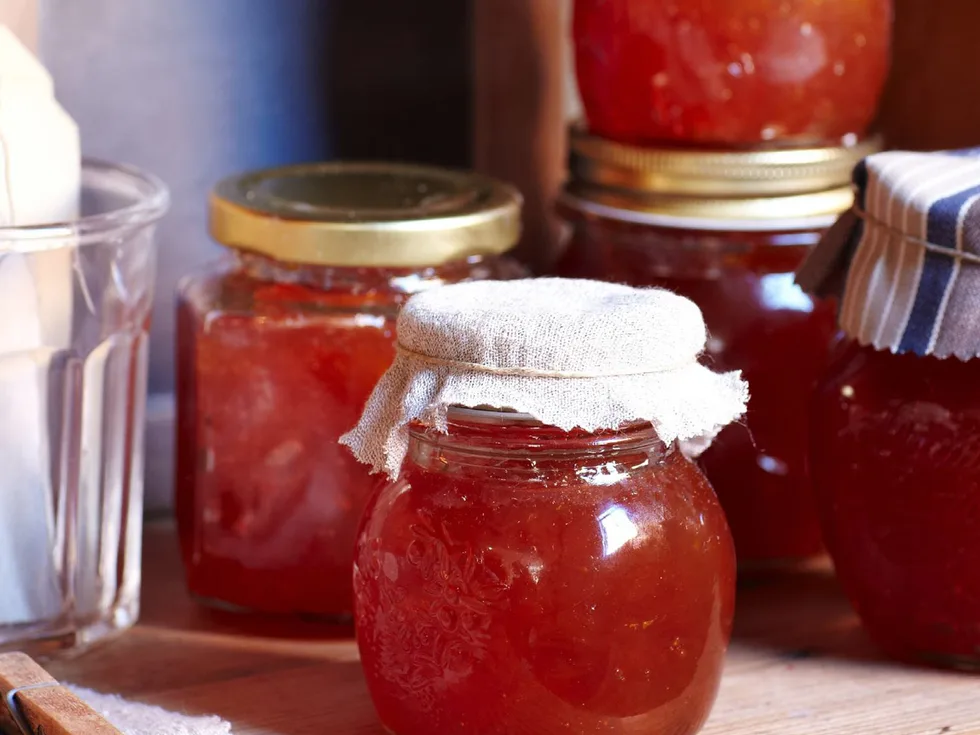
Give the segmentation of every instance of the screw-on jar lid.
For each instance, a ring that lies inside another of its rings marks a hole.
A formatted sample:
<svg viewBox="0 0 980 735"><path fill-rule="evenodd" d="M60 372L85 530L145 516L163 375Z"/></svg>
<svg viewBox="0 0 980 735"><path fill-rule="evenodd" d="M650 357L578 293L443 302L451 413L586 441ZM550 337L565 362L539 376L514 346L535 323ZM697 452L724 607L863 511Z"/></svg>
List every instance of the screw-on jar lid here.
<svg viewBox="0 0 980 735"><path fill-rule="evenodd" d="M223 245L266 255L280 261L335 266L415 267L436 265L475 255L500 254L515 246L521 234L521 196L508 185L474 173L407 164L357 162L334 162L292 166L252 172L222 180L215 188L210 199L210 228L212 236Z"/></svg>
<svg viewBox="0 0 980 735"><path fill-rule="evenodd" d="M647 148L622 144L589 135L580 125L573 125L570 134L570 179L565 193L575 199L600 206L683 225L683 220L696 220L699 225L709 225L713 219L727 223L752 222L834 217L852 205L851 172L858 162L881 147L878 138L833 147L781 148L736 151L684 148Z"/></svg>

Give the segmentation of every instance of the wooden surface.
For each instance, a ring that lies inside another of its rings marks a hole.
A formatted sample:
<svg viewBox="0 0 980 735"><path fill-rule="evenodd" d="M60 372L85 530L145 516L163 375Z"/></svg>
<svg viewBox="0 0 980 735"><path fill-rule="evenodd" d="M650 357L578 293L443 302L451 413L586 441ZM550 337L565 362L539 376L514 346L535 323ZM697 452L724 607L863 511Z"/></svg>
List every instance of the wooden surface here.
<svg viewBox="0 0 980 735"><path fill-rule="evenodd" d="M344 631L267 623L258 627L198 608L184 594L173 534L168 526L153 525L147 530L143 620L138 628L74 660L48 663L45 667L61 680L194 714L217 714L231 721L235 735L381 735L361 675L355 646ZM736 630L717 707L703 733L710 735L980 735L980 677L904 667L882 661L863 634L828 572L817 570L749 586L739 591Z"/></svg>

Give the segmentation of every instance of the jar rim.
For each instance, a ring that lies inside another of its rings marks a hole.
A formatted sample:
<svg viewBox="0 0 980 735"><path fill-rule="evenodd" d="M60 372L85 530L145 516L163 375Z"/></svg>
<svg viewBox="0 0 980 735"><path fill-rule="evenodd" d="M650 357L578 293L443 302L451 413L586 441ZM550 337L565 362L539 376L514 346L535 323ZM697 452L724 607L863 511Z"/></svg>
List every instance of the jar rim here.
<svg viewBox="0 0 980 735"><path fill-rule="evenodd" d="M665 445L651 425L637 426L619 431L594 434L565 433L554 427L517 426L510 424L509 429L522 428L527 429L516 435L482 433L477 431L462 434L442 433L433 431L421 432L409 429L410 445L408 456L416 456L419 449L426 447L453 457L453 461L465 463L469 457L478 462L489 459L526 461L539 472L544 469L543 461L552 460L581 459L585 461L599 459L604 462L612 458L637 452L651 452L660 457L665 457L677 450L676 445ZM532 433L533 428L541 428L546 432L538 435ZM516 467L509 467L507 471L515 471Z"/></svg>
<svg viewBox="0 0 980 735"><path fill-rule="evenodd" d="M852 206L854 197L852 187L847 187L823 192L816 196L786 197L780 199L726 200L689 200L681 199L668 203L662 199L648 208L642 202L610 192L584 190L570 182L559 195L557 205L560 209L582 215L633 224L676 230L747 233L822 231L833 225L841 215Z"/></svg>
<svg viewBox="0 0 980 735"><path fill-rule="evenodd" d="M502 447L488 446L485 437L471 446L448 431L444 432L419 422L410 423L407 428L411 438L422 442L452 444L452 450L470 454L504 454L509 455L551 453L592 453L622 448L626 449L649 444L664 444L650 421L639 420L628 422L618 427L592 430L574 429L570 431L542 422L530 414L500 408L451 406L447 410L447 428L453 426L470 428L478 431L501 427L529 430L540 430L546 434L529 441L525 435L513 446ZM552 446L559 441L564 447ZM551 432L556 436L547 436Z"/></svg>
<svg viewBox="0 0 980 735"><path fill-rule="evenodd" d="M119 233L152 225L165 215L170 205L169 190L162 180L151 174L129 165L112 163L90 158L82 158L81 193L95 192L117 196L129 201L124 205L80 217L72 221L23 226L0 226L0 251L36 252L78 247L117 238Z"/></svg>

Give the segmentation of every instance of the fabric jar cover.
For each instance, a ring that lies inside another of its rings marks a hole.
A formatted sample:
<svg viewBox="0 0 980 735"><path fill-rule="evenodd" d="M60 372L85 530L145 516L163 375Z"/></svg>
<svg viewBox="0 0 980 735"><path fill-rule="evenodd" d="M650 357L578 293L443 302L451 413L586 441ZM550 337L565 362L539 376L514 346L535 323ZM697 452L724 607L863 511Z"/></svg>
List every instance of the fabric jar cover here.
<svg viewBox="0 0 980 735"><path fill-rule="evenodd" d="M840 218L796 274L798 284L810 294L840 297L839 324L843 332L861 344L890 352L970 359L980 354L980 149L926 153L894 151L871 155L856 167L853 178L856 192L854 208Z"/></svg>
<svg viewBox="0 0 980 735"><path fill-rule="evenodd" d="M563 430L616 428L630 421L649 420L665 444L692 439L702 450L719 431L744 413L749 388L737 371L718 375L698 362L707 338L700 309L687 299L661 289L641 289L594 281L551 278L498 282L488 281L445 286L411 297L397 321L398 351L395 361L377 385L356 428L341 438L361 461L396 477L408 447L408 423L418 420L445 433L450 406L517 411Z"/></svg>

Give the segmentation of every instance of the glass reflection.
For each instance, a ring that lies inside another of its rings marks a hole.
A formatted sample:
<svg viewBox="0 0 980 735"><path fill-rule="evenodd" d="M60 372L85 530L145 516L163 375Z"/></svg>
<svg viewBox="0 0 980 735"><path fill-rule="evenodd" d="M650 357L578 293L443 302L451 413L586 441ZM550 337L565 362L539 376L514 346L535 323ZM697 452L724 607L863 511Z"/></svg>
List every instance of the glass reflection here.
<svg viewBox="0 0 980 735"><path fill-rule="evenodd" d="M598 520L602 536L603 556L608 557L615 553L627 543L638 536L639 530L625 509L616 504L599 515Z"/></svg>
<svg viewBox="0 0 980 735"><path fill-rule="evenodd" d="M778 273L764 276L761 280L761 293L762 301L768 309L779 310L787 310L805 313L811 313L813 309L813 300L795 284L795 273Z"/></svg>

